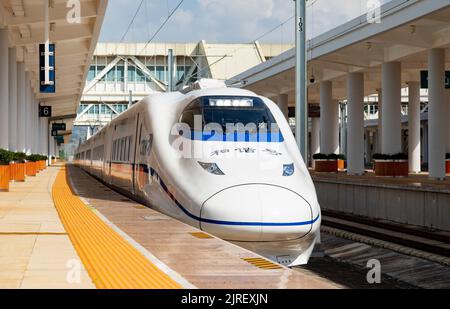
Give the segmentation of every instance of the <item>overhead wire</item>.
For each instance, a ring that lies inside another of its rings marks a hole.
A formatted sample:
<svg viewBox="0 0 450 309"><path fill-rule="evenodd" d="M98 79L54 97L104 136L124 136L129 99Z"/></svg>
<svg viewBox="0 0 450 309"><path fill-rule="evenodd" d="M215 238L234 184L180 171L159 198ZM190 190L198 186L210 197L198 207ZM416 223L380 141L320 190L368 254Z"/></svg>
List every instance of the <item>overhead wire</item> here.
<svg viewBox="0 0 450 309"><path fill-rule="evenodd" d="M184 2L186 0L181 0L177 5L171 12L169 9L169 4L168 0L166 2L169 13L167 17L151 37L147 41L144 46L141 50L137 55L138 57L157 36L169 21L172 17L178 10ZM149 25L148 18L148 9L146 0L141 0L126 30L120 39L120 43L122 43L126 37L134 23L145 1L146 6L147 18L147 22ZM296 15L290 17L275 27L260 35L256 38L247 44L252 44L272 33L278 29L284 27L285 24L292 20ZM236 52L246 46L241 46L229 53L228 53L216 61L210 64L206 67L201 70L194 73L185 78L189 79L198 74L210 68ZM311 6L319 0L312 0L307 7Z"/></svg>
<svg viewBox="0 0 450 309"><path fill-rule="evenodd" d="M130 30L132 26L133 25L135 20L138 15L141 8L145 0L141 0L134 14L134 15L129 24L126 31L125 32L122 36L120 42L121 44L125 38Z"/></svg>
<svg viewBox="0 0 450 309"><path fill-rule="evenodd" d="M200 71L192 74L185 78L189 79L198 74L210 68L214 65L215 65L236 52L237 51L245 47L246 46L242 46L225 55L216 61L210 64L204 68ZM275 27L266 32L250 42L247 44L252 44L266 36L272 33L278 29L284 27L284 25L296 17L293 15L286 20ZM309 3L307 6L307 8L311 7L314 8L313 5L319 0L311 0L313 1L308 1Z"/></svg>
<svg viewBox="0 0 450 309"><path fill-rule="evenodd" d="M181 6L185 0L181 0L177 5L170 13L164 21L160 26L155 32L152 36L146 43L142 49L137 55L138 57L145 49L153 40L160 32L168 22L171 18L177 11Z"/></svg>
<svg viewBox="0 0 450 309"><path fill-rule="evenodd" d="M245 48L247 46L240 46L234 50L229 53L228 53L214 62L203 68L201 70L194 73L185 78L188 80L192 78L192 77L201 73L215 65L223 60L241 49ZM253 40L247 43L248 44L252 44L272 33L296 17L293 15L281 23L262 34Z"/></svg>

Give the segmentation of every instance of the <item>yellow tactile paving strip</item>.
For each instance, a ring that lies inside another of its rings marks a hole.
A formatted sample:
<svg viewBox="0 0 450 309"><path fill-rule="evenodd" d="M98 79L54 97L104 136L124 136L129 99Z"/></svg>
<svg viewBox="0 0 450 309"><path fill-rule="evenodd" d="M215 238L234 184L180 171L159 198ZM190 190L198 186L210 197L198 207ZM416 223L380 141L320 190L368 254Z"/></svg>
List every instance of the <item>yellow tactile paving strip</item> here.
<svg viewBox="0 0 450 309"><path fill-rule="evenodd" d="M136 249L104 222L83 203L80 198L73 194L66 178L66 167L60 170L52 189L52 193L55 205L66 230L80 258L97 288L104 289L172 289L181 288L181 286L147 259Z"/></svg>

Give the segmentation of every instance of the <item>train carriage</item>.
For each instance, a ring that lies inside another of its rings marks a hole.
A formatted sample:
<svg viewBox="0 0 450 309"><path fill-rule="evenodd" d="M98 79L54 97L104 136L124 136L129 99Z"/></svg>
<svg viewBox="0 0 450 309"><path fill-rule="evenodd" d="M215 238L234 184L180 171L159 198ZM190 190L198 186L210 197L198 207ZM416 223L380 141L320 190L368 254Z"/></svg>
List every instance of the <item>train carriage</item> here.
<svg viewBox="0 0 450 309"><path fill-rule="evenodd" d="M259 253L277 262L290 266L307 263L315 244L319 239L321 215L313 182L301 156L287 121L274 102L248 91L223 87L207 88L184 93L180 92L153 94L136 104L118 117L79 147L75 156L75 162L85 170L120 192L154 209L214 235Z"/></svg>

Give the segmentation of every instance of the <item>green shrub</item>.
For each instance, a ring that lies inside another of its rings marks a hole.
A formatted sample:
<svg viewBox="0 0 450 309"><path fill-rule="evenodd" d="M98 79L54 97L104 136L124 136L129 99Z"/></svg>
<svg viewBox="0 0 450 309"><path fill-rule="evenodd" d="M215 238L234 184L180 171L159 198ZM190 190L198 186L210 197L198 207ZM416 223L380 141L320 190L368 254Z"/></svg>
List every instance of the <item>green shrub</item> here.
<svg viewBox="0 0 450 309"><path fill-rule="evenodd" d="M446 160L450 160L450 153L447 153L446 156Z"/></svg>
<svg viewBox="0 0 450 309"><path fill-rule="evenodd" d="M392 155L384 154L375 154L372 156L373 160L395 160L393 161L400 160L408 160L408 154L403 153L400 153Z"/></svg>
<svg viewBox="0 0 450 309"><path fill-rule="evenodd" d="M26 159L27 161L32 162L44 161L48 160L48 157L43 155L37 154L32 154L26 157Z"/></svg>
<svg viewBox="0 0 450 309"><path fill-rule="evenodd" d="M319 153L318 154L314 154L313 157L314 160L325 160L329 157L325 154Z"/></svg>
<svg viewBox="0 0 450 309"><path fill-rule="evenodd" d="M0 165L9 165L13 160L13 153L3 149L0 149Z"/></svg>
<svg viewBox="0 0 450 309"><path fill-rule="evenodd" d="M339 155L335 154L329 154L327 157L328 160L337 160L339 159Z"/></svg>
<svg viewBox="0 0 450 309"><path fill-rule="evenodd" d="M36 162L40 161L39 155L35 154L32 154L27 156L27 161L32 162Z"/></svg>
<svg viewBox="0 0 450 309"><path fill-rule="evenodd" d="M404 153L399 153L392 156L393 161L394 160L408 160L408 154Z"/></svg>
<svg viewBox="0 0 450 309"><path fill-rule="evenodd" d="M344 160L345 162L346 158L345 155L341 154L327 154L320 153L313 155L313 159L316 160Z"/></svg>
<svg viewBox="0 0 450 309"><path fill-rule="evenodd" d="M24 163L26 161L27 155L25 153L21 152L15 152L17 153L13 153L13 161L19 163Z"/></svg>

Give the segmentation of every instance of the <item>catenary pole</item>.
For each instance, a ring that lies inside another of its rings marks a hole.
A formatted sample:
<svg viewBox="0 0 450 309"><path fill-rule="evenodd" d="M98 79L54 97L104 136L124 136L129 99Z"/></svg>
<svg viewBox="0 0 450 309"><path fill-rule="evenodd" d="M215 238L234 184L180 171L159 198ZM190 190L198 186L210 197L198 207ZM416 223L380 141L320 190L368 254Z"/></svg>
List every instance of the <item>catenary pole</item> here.
<svg viewBox="0 0 450 309"><path fill-rule="evenodd" d="M296 137L299 148L305 162L307 161L307 150L308 122L307 93L307 83L306 79L307 71L306 46L306 0L295 0L296 22L296 97Z"/></svg>

